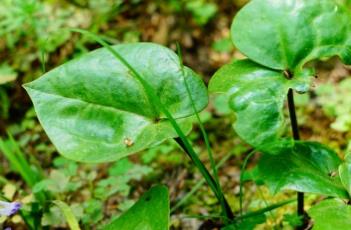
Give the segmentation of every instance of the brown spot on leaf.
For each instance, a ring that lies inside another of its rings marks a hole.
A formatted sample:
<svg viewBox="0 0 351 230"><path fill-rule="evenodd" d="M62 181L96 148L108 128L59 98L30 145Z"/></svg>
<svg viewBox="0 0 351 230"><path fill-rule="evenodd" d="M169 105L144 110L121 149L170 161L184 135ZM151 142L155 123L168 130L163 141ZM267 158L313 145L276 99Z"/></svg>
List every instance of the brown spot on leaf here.
<svg viewBox="0 0 351 230"><path fill-rule="evenodd" d="M333 171L334 172L329 172L329 177L335 177L337 174L337 172Z"/></svg>
<svg viewBox="0 0 351 230"><path fill-rule="evenodd" d="M132 140L129 138L125 138L124 141L124 145L125 143L126 147L130 147L133 146L134 143L133 140Z"/></svg>

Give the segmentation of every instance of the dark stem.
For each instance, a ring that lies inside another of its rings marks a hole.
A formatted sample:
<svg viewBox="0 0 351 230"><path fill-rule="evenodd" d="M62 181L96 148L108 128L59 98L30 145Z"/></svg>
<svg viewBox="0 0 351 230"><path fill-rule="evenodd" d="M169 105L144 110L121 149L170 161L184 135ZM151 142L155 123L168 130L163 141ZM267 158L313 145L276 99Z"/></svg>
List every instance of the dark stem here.
<svg viewBox="0 0 351 230"><path fill-rule="evenodd" d="M224 203L225 211L226 212L225 214L230 220L234 220L235 218L235 217L230 207L228 202L223 194L221 194L217 193L217 198ZM182 141L179 137L175 138L174 139L188 156L192 161L194 161L193 157L188 152L185 146ZM203 169L205 170L201 170L204 174L205 172L209 179L210 178L212 184L217 184L216 182L205 166L203 166ZM221 197L218 197L219 196Z"/></svg>
<svg viewBox="0 0 351 230"><path fill-rule="evenodd" d="M291 89L289 89L287 97L288 97L288 102L289 112L291 124L292 131L294 140L300 140L297 118L295 108L294 97L293 90ZM304 216L304 193L298 192L297 195L297 212L299 216Z"/></svg>
<svg viewBox="0 0 351 230"><path fill-rule="evenodd" d="M294 99L293 90L291 89L289 89L288 94L288 104L290 117L292 132L293 132L293 136L294 140L300 140L300 137L298 127L297 119L296 115Z"/></svg>

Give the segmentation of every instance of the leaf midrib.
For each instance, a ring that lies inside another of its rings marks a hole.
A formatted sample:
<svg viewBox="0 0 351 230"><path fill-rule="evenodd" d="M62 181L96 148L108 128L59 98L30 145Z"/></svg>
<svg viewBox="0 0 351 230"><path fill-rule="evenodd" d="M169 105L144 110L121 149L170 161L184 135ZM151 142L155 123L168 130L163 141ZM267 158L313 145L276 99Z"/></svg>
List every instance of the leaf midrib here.
<svg viewBox="0 0 351 230"><path fill-rule="evenodd" d="M56 97L63 98L69 100L77 101L92 105L101 107L117 111L117 112L131 114L140 117L153 124L155 124L153 118L148 117L141 114L126 110L118 108L111 106L109 106L85 100L76 98L67 97L59 94L53 93L48 92L36 89L29 86L25 86L26 89L29 89L33 91L36 91L42 94L50 95ZM181 117L175 117L176 120L179 119L183 118ZM187 117L189 116L185 116L183 117Z"/></svg>

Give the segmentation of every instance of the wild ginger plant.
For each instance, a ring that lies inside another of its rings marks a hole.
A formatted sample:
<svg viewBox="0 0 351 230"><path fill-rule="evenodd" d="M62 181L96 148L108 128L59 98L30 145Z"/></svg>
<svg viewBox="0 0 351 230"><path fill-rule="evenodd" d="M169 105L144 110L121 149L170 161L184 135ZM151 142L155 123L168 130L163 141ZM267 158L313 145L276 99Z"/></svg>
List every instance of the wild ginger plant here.
<svg viewBox="0 0 351 230"><path fill-rule="evenodd" d="M229 104L236 114L237 119L233 127L242 139L263 153L258 166L260 177L274 193L284 189L291 189L301 192L309 192L342 199L349 199L350 187L349 174L349 160L342 161L334 151L323 145L315 142L300 141L294 105L293 90L302 93L307 92L315 75L313 68L306 68L306 64L316 60L337 56L346 64L351 64L351 36L350 9L338 1L305 1L301 0L291 1L281 1L273 0L261 1L257 0L249 3L238 13L233 22L231 29L232 39L235 46L249 59L236 61L220 68L211 80L209 87L210 92L228 94ZM281 136L285 119L283 113L283 108L287 97L291 126L294 140ZM298 193L298 213L303 216L303 193ZM318 205L310 212L311 218L315 216ZM346 204L342 207L346 212L349 208ZM344 227L338 229L348 229Z"/></svg>
<svg viewBox="0 0 351 230"><path fill-rule="evenodd" d="M349 155L343 160L331 149L319 143L308 141L301 141L294 103L294 91L304 93L309 91L315 71L311 62L337 56L346 64L351 64L351 13L346 1L339 0L252 0L238 12L232 23L231 31L233 43L237 49L248 57L243 60L235 60L219 69L209 83L209 92L226 94L229 105L236 115L234 129L241 139L262 154L258 167L260 178L275 193L287 188L298 192L298 215L305 215L302 193L312 193L330 197L307 211L317 229L351 229L351 208L347 205L351 192L351 159ZM200 160L186 137L192 126L192 117L204 109L208 102L207 89L199 76L190 68L183 66L181 58L172 51L159 45L150 43L138 43L110 46L96 36L88 33L104 47L65 64L49 72L37 80L24 86L33 101L39 119L50 139L63 156L76 161L97 163L117 160L161 143L168 139L175 139L203 175L222 208L222 229L242 229L250 215L234 215L222 191L214 164L210 164L213 172L209 172ZM169 209L167 191L164 187L156 187L142 197L140 201L119 219L111 222L105 229L117 229L119 225L126 229L139 229L141 225L153 230L163 230L168 228ZM283 110L287 100L293 137L282 137L286 120ZM150 211L158 205L160 213ZM336 212L343 216L335 216Z"/></svg>

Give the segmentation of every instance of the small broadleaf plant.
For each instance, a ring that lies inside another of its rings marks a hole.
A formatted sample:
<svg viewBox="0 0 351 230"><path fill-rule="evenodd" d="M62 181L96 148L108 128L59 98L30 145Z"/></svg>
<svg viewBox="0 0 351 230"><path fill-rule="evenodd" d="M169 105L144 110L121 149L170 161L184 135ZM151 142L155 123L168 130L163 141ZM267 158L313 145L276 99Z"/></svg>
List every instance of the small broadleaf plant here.
<svg viewBox="0 0 351 230"><path fill-rule="evenodd" d="M177 135L161 110L155 105L143 86L123 64L118 61L107 49L103 48L92 52L76 60L71 61L49 72L34 82L24 85L32 99L40 121L46 132L61 154L73 160L85 162L104 162L117 160L164 141ZM156 94L178 122L185 133L189 132L191 128L191 123L188 117L194 114L183 80L177 55L172 51L159 45L148 43L118 45L112 48L119 52L138 71L151 86ZM186 67L186 78L197 108L200 112L207 104L208 98L205 86L197 74L190 69Z"/></svg>
<svg viewBox="0 0 351 230"><path fill-rule="evenodd" d="M244 141L263 153L258 168L260 177L274 193L284 189L291 189L300 192L310 192L340 199L350 199L351 187L351 161L347 159L343 162L333 150L321 144L307 141L300 141L293 100L293 90L302 93L308 92L316 71L307 63L316 60L322 60L337 55L346 65L351 63L351 14L344 1L332 0L252 0L238 12L232 23L231 31L233 43L248 59L234 61L224 66L217 71L209 83L209 92L226 94L229 106L236 114L235 131ZM208 97L206 87L197 74L189 68L182 65L181 59L171 50L156 44L148 43L135 43L110 46L93 36L104 47L65 64L47 73L42 77L24 86L32 100L39 119L49 137L62 155L76 161L97 163L118 160L129 155L159 144L168 139L175 138L203 175L222 207L221 217L226 229L239 228L245 221L245 216L235 217L226 200L215 175L211 175L199 159L185 136L191 129L193 116L205 108L208 102ZM148 220L153 216L152 207L145 200L148 195L160 192L165 201L167 193L162 187L149 192L120 219L112 222L109 226L124 224L126 230L135 229L136 223L131 221L134 214L138 222L144 213L149 213L145 220L150 225L150 229L168 229L168 219L162 214L162 225L156 226ZM348 206L339 200L325 201L308 212L318 227L322 218L316 212L336 202L339 210L349 210ZM285 120L283 109L287 96L291 121L294 138L283 137ZM161 213L168 215L170 210L162 205ZM304 199L298 199L299 207ZM327 218L330 212L325 212Z"/></svg>
<svg viewBox="0 0 351 230"><path fill-rule="evenodd" d="M291 189L300 192L308 192L341 199L350 200L350 165L347 160L343 162L333 150L319 143L299 140L299 136L293 98L293 90L299 93L306 93L310 88L311 82L315 75L315 71L312 67L311 62L337 56L347 65L351 65L351 11L344 2L333 0L252 0L236 16L232 24L231 31L233 43L248 59L235 61L220 68L210 81L209 88L210 93L221 93L226 94L230 108L235 112L236 116L234 127L237 133L243 140L264 153L258 165L258 170L261 178L274 193L284 189ZM287 97L290 117L294 139L283 137L285 120L283 108ZM318 217L314 220L319 229L331 229L327 219L321 224L322 219ZM317 217L316 212L322 204L310 212L312 218ZM333 212L326 212L325 217L332 218ZM344 207L339 203L340 210L348 208L344 202ZM351 225L347 224L343 229L349 229ZM301 204L304 200L297 200Z"/></svg>

